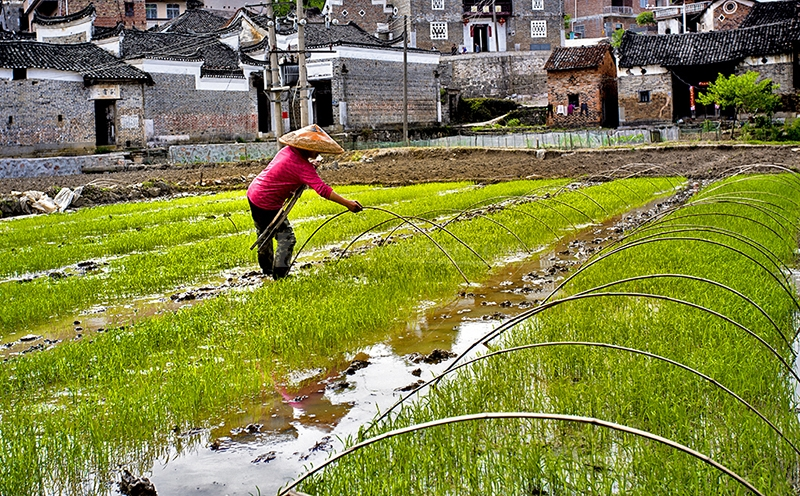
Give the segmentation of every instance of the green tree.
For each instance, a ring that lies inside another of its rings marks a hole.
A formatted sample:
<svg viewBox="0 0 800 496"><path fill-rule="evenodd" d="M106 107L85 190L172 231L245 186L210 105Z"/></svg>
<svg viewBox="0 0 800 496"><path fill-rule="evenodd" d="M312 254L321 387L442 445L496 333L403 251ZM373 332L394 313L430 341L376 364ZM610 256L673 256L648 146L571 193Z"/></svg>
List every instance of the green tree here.
<svg viewBox="0 0 800 496"><path fill-rule="evenodd" d="M651 25L655 24L654 15L652 11L644 11L637 15L636 20L637 25L640 26Z"/></svg>
<svg viewBox="0 0 800 496"><path fill-rule="evenodd" d="M622 41L622 38L625 32L625 30L621 28L613 32L611 39L611 46L615 48L617 48L621 45Z"/></svg>
<svg viewBox="0 0 800 496"><path fill-rule="evenodd" d="M772 92L780 86L772 83L771 79L767 78L758 81L760 74L754 71L749 71L744 74L726 77L720 73L715 82L710 84L707 91L699 94L697 100L704 105L718 104L723 108L733 107L736 114L742 111L753 114L761 112L771 113L781 101L780 96Z"/></svg>

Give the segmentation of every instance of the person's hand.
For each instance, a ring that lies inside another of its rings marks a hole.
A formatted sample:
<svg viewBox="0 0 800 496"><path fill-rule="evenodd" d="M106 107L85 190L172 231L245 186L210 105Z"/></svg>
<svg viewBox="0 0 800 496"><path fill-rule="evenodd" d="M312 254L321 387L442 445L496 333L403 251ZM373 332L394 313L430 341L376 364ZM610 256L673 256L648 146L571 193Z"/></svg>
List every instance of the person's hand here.
<svg viewBox="0 0 800 496"><path fill-rule="evenodd" d="M350 201L347 207L349 211L354 212L352 213L357 213L363 210L363 206L357 201Z"/></svg>

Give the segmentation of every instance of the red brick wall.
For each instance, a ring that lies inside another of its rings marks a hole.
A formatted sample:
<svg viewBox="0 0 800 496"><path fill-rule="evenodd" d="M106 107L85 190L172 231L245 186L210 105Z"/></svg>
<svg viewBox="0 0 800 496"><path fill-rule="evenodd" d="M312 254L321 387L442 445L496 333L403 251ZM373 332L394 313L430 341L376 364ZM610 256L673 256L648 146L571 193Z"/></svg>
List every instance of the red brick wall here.
<svg viewBox="0 0 800 496"><path fill-rule="evenodd" d="M547 83L548 91L548 102L553 108L553 113L548 119L548 125L556 127L599 126L603 120L603 99L607 97L602 90L615 82L616 74L613 60L609 52L605 58L603 63L597 68L560 71L549 71ZM578 94L579 106L573 110L572 115L560 115L555 113L560 104L567 108L569 94ZM588 109L588 115L582 115L580 111L580 103L587 103Z"/></svg>
<svg viewBox="0 0 800 496"><path fill-rule="evenodd" d="M732 14L728 14L724 12L722 4L713 12L714 20L714 30L729 30L738 28L741 23L751 10L752 8L737 2L737 10ZM719 21L720 14L726 18L722 21Z"/></svg>
<svg viewBox="0 0 800 496"><path fill-rule="evenodd" d="M112 27L116 26L118 22L123 22L125 27L129 29L134 27L142 30L147 29L147 24L145 10L145 0L72 0L70 3L70 12L76 12L86 7L89 3L93 3L95 8L97 17L94 23L96 26L107 27ZM134 8L133 12L134 16L126 16L125 3L132 3Z"/></svg>

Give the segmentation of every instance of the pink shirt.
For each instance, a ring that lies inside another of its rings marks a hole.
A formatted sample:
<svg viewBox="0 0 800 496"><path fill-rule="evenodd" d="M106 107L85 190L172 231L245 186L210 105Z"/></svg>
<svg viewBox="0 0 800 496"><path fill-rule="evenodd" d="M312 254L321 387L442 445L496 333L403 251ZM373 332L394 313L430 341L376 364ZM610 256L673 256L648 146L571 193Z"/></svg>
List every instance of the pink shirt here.
<svg viewBox="0 0 800 496"><path fill-rule="evenodd" d="M321 196L328 199L333 191L319 176L314 166L299 154L296 149L286 146L279 151L269 164L250 184L247 191L247 198L256 206L265 210L279 210L287 198L300 186L306 185L312 188Z"/></svg>

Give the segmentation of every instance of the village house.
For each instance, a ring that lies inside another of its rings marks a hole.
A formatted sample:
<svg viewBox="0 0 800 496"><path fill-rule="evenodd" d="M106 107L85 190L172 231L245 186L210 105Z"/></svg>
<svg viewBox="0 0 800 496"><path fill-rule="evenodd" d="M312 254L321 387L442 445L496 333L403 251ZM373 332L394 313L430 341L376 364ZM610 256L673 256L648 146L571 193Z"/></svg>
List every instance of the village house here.
<svg viewBox="0 0 800 496"><path fill-rule="evenodd" d="M309 51L306 63L311 95L309 114L319 125L344 130L371 129L403 125L403 50L389 41L381 40L353 23L309 22L305 27L305 47ZM408 80L408 121L416 125L431 125L443 121L438 81L440 56L438 52L409 48L407 58ZM241 9L232 20L230 25L241 24L242 52L252 58L266 61L268 57L267 18ZM284 85L295 85L297 80L297 31L289 24L280 24L277 30L277 40L281 78ZM283 95L292 102L287 108L293 110L290 117L293 127L297 127L299 101L293 90Z"/></svg>
<svg viewBox="0 0 800 496"><path fill-rule="evenodd" d="M616 127L618 114L617 109L617 85L615 61L610 44L603 43L597 45L570 47L559 47L554 50L544 67L547 72L548 102L548 125L556 127Z"/></svg>
<svg viewBox="0 0 800 496"><path fill-rule="evenodd" d="M769 78L778 86L776 92L784 96L784 108L793 110L791 100L798 86L797 55L796 48L800 33L796 20L730 30L655 36L645 36L628 33L624 35L619 50L618 79L620 124L631 125L665 123L679 120L719 115L717 108L707 108L696 102L697 94L717 78L718 74L728 75L756 71L764 78Z"/></svg>
<svg viewBox="0 0 800 496"><path fill-rule="evenodd" d="M145 143L143 104L145 88L153 82L148 74L123 62L91 43L56 44L27 40L0 40L0 140L0 154L8 156L71 148L92 149L97 146L116 145L127 147L143 147Z"/></svg>
<svg viewBox="0 0 800 496"><path fill-rule="evenodd" d="M653 10L654 7L671 5L670 0L564 0L564 13L569 16L569 30L573 38L598 38L609 37L618 29L641 31L640 27L636 23L636 16L642 12Z"/></svg>
<svg viewBox="0 0 800 496"><path fill-rule="evenodd" d="M714 0L672 5L654 10L654 20L656 21L658 34L675 34L687 32L702 32L735 29L740 27L751 11L759 2L748 0Z"/></svg>

